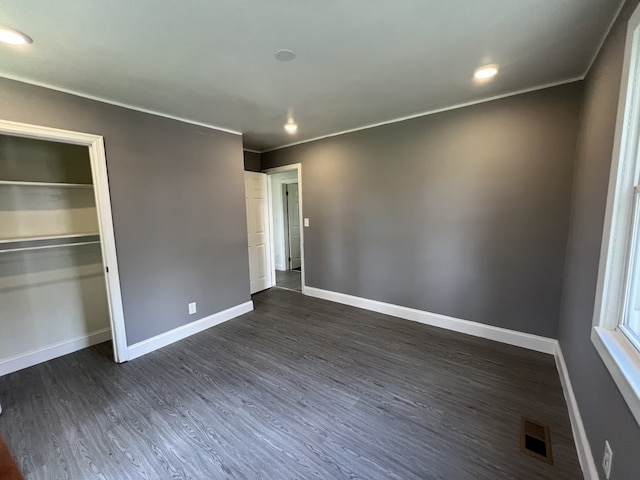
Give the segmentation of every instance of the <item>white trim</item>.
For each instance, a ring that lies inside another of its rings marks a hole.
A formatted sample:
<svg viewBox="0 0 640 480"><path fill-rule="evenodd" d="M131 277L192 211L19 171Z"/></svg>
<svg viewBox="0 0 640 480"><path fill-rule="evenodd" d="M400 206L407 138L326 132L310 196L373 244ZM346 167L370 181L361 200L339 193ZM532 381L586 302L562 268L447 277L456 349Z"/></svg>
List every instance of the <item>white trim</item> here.
<svg viewBox="0 0 640 480"><path fill-rule="evenodd" d="M107 291L114 345L114 358L116 362L121 363L128 360L128 353L125 324L115 238L112 215L110 195L103 138L99 136L89 147L91 160L95 199L98 215L101 246L104 262Z"/></svg>
<svg viewBox="0 0 640 480"><path fill-rule="evenodd" d="M98 135L77 132L2 120L0 120L0 133L29 138L56 141L87 146L89 151L99 225L100 243L105 267L108 267L109 273L105 273L105 278L111 327L113 334L114 358L116 362L123 362L128 360L127 351L126 332L122 302L116 249L107 172L103 137Z"/></svg>
<svg viewBox="0 0 640 480"><path fill-rule="evenodd" d="M132 360L139 357L212 327L237 317L253 310L253 302L249 301L238 305L201 319L184 325L146 340L134 344L129 347L129 359Z"/></svg>
<svg viewBox="0 0 640 480"><path fill-rule="evenodd" d="M584 75L564 80L545 84L525 89L472 101L409 115L359 127L299 141L267 149L260 152L262 154L277 150L328 138L391 124L453 110L476 105L501 99L533 92L536 91L572 83L583 80Z"/></svg>
<svg viewBox="0 0 640 480"><path fill-rule="evenodd" d="M574 440L579 460L585 480L599 480L598 471L592 453L590 444L587 436L574 392L572 386L569 374L562 351L558 343L555 355L555 360L569 414Z"/></svg>
<svg viewBox="0 0 640 480"><path fill-rule="evenodd" d="M300 235L301 269L301 293L306 293L305 257L304 250L305 246L304 235L304 229L309 227L304 227L303 216L303 194L302 171L302 163L296 163L284 166L265 169L261 172L267 174L268 182L268 190L269 216L271 251L272 279L272 284L276 286L275 253L275 242L273 229L273 203L271 175L295 170L297 173L297 178L299 198L299 213Z"/></svg>
<svg viewBox="0 0 640 480"><path fill-rule="evenodd" d="M36 139L47 139L66 143L89 146L98 139L103 138L97 135L47 127L4 120L0 120L0 133Z"/></svg>
<svg viewBox="0 0 640 480"><path fill-rule="evenodd" d="M602 36L598 45L588 65L583 74L583 79L586 77L593 66L603 46L618 18L622 9L625 4L625 0L620 0L620 4L617 9L615 14L608 27Z"/></svg>
<svg viewBox="0 0 640 480"><path fill-rule="evenodd" d="M271 174L267 173L268 207L268 216L270 240L271 248L269 253L270 255L270 261L272 266L271 275L271 284L277 287L276 280L275 246L275 228L273 204L273 187Z"/></svg>
<svg viewBox="0 0 640 480"><path fill-rule="evenodd" d="M487 339L549 354L556 354L557 340L550 338L516 331L438 314L401 306L325 290L313 287L306 287L305 294L311 296L393 316L457 332Z"/></svg>
<svg viewBox="0 0 640 480"><path fill-rule="evenodd" d="M260 154L262 152L255 150L254 150L247 148L243 148L243 151L246 151L252 153Z"/></svg>
<svg viewBox="0 0 640 480"><path fill-rule="evenodd" d="M591 340L615 383L639 425L640 425L640 371L637 364L638 353L631 343L620 330L610 330L606 328L596 327L592 329Z"/></svg>
<svg viewBox="0 0 640 480"><path fill-rule="evenodd" d="M54 344L29 352L0 360L0 376L21 370L83 349L102 342L111 340L111 333L110 328L105 328L91 333L85 336L79 337Z"/></svg>
<svg viewBox="0 0 640 480"><path fill-rule="evenodd" d="M236 135L242 136L242 132L188 119L181 117L171 115L125 103L119 102L69 89L52 85L44 82L35 81L18 76L2 73L0 77L15 81L56 91L99 102L135 111L186 123L220 131Z"/></svg>

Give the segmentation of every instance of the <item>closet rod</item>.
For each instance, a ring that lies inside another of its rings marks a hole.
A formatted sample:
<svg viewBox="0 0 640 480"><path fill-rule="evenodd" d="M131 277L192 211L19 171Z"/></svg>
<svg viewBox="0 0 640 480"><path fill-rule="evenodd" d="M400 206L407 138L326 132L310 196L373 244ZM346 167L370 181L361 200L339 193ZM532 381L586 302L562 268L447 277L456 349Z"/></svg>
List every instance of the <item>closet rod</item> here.
<svg viewBox="0 0 640 480"><path fill-rule="evenodd" d="M74 246L94 244L98 244L101 242L98 240L94 241L80 242L49 245L37 246L26 247L22 247L10 249L4 249L0 250L0 253L18 252L22 251L35 250L48 249L62 247Z"/></svg>

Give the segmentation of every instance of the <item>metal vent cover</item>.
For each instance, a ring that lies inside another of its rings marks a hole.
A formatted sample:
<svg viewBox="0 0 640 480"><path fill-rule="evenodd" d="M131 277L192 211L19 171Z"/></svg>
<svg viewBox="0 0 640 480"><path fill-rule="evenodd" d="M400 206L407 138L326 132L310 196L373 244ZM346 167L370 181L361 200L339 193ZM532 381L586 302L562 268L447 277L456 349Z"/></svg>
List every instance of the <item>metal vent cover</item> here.
<svg viewBox="0 0 640 480"><path fill-rule="evenodd" d="M525 453L553 465L550 435L550 428L546 425L526 417L522 417L521 424L521 450Z"/></svg>

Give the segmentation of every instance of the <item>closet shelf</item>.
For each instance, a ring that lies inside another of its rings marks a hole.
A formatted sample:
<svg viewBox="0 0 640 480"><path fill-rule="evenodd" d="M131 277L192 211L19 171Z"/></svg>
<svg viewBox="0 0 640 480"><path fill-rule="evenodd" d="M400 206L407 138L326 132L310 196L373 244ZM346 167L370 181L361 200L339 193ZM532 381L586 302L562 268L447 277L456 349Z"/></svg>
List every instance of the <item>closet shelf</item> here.
<svg viewBox="0 0 640 480"><path fill-rule="evenodd" d="M48 187L71 188L85 188L89 189L93 188L93 184L73 183L44 182L20 181L0 180L0 185L14 186L35 187Z"/></svg>
<svg viewBox="0 0 640 480"><path fill-rule="evenodd" d="M56 248L76 246L94 244L98 244L101 242L98 240L93 240L95 241L79 242L65 243L59 244L43 245L26 247L10 248L4 249L0 249L0 254L2 253L17 252L35 250L39 250Z"/></svg>
<svg viewBox="0 0 640 480"><path fill-rule="evenodd" d="M23 242L48 241L53 240L70 239L90 237L94 237L99 236L99 232L86 232L88 233L68 234L42 236L20 237L8 238L0 239L0 244L5 244Z"/></svg>
<svg viewBox="0 0 640 480"><path fill-rule="evenodd" d="M80 234L70 234L43 236L24 237L0 239L0 245L5 247L0 249L0 253L19 252L23 251L48 249L66 247L94 244L100 244L99 232L89 232ZM49 243L61 240L71 240L67 242L57 243Z"/></svg>

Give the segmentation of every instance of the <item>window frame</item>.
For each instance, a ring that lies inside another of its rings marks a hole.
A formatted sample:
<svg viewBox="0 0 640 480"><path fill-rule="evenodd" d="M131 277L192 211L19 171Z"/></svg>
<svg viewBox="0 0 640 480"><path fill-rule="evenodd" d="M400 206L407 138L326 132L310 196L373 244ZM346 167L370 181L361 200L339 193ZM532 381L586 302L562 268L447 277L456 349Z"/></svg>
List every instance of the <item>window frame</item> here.
<svg viewBox="0 0 640 480"><path fill-rule="evenodd" d="M640 6L638 6L631 17L628 24L612 161L608 192L597 286L591 340L637 421L640 425L640 351L620 327L624 324L625 316L626 293L631 279L630 264L634 235L640 235L640 212L634 213L637 195L636 186L639 182L640 158ZM635 268L640 268L640 262L636 263Z"/></svg>

